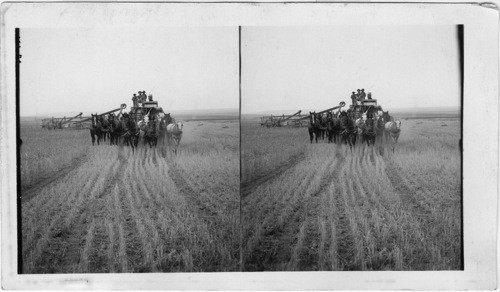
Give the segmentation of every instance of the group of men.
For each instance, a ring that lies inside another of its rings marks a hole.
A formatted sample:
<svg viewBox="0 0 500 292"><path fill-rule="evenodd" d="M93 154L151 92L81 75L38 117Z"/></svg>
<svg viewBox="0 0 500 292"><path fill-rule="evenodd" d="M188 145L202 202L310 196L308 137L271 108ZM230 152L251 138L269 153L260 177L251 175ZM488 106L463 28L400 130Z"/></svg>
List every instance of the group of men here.
<svg viewBox="0 0 500 292"><path fill-rule="evenodd" d="M143 104L148 98L148 97L145 92L146 91L139 91L138 94L133 94L133 95L132 99L134 108L138 108L138 104L140 103ZM152 101L152 96L150 93L149 97L149 101Z"/></svg>
<svg viewBox="0 0 500 292"><path fill-rule="evenodd" d="M366 94L364 90L365 89L357 89L357 93L353 91L351 97L352 103L353 105L357 105L357 102L363 100L368 99L372 99L371 94L371 93Z"/></svg>

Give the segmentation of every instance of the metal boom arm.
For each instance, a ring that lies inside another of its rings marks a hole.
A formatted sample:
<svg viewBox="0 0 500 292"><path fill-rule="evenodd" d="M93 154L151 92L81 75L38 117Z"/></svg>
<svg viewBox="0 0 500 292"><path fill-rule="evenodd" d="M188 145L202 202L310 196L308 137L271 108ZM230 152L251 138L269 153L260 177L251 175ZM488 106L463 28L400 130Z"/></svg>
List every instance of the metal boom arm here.
<svg viewBox="0 0 500 292"><path fill-rule="evenodd" d="M315 114L320 114L331 111L337 109L341 108L345 106L345 102L341 101L343 102L340 102L339 106L333 107L326 110L321 111ZM306 119L310 117L308 116L306 116L300 119L301 120Z"/></svg>
<svg viewBox="0 0 500 292"><path fill-rule="evenodd" d="M62 122L62 124L64 124L68 123L72 120L82 115L83 114L82 112L77 115L68 119L68 120Z"/></svg>
<svg viewBox="0 0 500 292"><path fill-rule="evenodd" d="M282 120L283 121L285 121L295 116L300 114L301 112L301 110L300 110L294 114L287 117Z"/></svg>
<svg viewBox="0 0 500 292"><path fill-rule="evenodd" d="M96 116L100 116L112 113L126 108L126 104L121 104L120 108L115 109L110 111L104 112L106 113L99 114ZM75 123L81 123L92 119L91 117L77 122Z"/></svg>

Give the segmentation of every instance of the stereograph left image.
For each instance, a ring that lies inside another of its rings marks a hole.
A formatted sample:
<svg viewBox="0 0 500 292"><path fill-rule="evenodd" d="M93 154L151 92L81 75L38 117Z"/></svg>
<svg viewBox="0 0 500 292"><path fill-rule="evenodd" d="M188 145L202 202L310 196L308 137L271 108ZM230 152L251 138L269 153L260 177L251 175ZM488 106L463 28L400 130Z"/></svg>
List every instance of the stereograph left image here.
<svg viewBox="0 0 500 292"><path fill-rule="evenodd" d="M20 160L20 251L21 273L98 273L239 271L239 162L238 27L178 27L147 29L19 29L19 99L20 139L18 149Z"/></svg>

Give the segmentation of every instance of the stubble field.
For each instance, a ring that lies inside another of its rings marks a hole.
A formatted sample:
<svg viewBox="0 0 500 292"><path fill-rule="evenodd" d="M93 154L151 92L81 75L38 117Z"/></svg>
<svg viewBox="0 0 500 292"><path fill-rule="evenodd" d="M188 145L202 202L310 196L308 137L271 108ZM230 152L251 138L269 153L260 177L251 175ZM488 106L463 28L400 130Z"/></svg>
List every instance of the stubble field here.
<svg viewBox="0 0 500 292"><path fill-rule="evenodd" d="M256 123L242 122L242 210L244 267L246 271L341 270L454 270L462 268L461 194L460 119L452 119L403 120L400 139L393 154L390 147L381 144L371 147L357 145L352 152L349 147L324 143L310 144L307 129L262 128Z"/></svg>
<svg viewBox="0 0 500 292"><path fill-rule="evenodd" d="M24 273L147 272L235 271L239 269L239 123L235 121L192 121L184 123L184 132L177 156L168 148L159 145L156 149L142 146L134 154L129 147L111 146L106 143L92 147L89 130L43 130L38 126L22 125L21 136L23 143L21 150L22 211L22 260Z"/></svg>

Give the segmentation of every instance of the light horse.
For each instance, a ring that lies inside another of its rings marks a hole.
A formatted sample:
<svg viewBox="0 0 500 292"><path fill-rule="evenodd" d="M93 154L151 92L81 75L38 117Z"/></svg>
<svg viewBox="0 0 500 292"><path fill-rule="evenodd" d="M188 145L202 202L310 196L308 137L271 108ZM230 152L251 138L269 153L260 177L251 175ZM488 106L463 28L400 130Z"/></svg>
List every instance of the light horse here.
<svg viewBox="0 0 500 292"><path fill-rule="evenodd" d="M321 131L319 122L317 118L317 114L314 112L309 112L310 114L310 122L308 128L308 130L310 138L310 143L312 144L314 137L317 144L318 141L318 137L321 135Z"/></svg>
<svg viewBox="0 0 500 292"><path fill-rule="evenodd" d="M173 144L170 142L173 142L174 149L174 153L177 153L177 150L181 140L183 131L183 122L181 121L175 121L175 122L168 124L166 128L167 134L168 144Z"/></svg>
<svg viewBox="0 0 500 292"><path fill-rule="evenodd" d="M92 140L92 145L94 145L94 144L97 139L97 145L99 145L102 135L102 129L101 124L99 121L99 117L96 112L95 116L93 113L91 118L92 124L90 129L90 133Z"/></svg>
<svg viewBox="0 0 500 292"><path fill-rule="evenodd" d="M392 151L394 152L395 145L398 141L401 129L400 130L401 125L401 121L397 119L393 121L391 121L385 124L385 128L386 136L390 136L392 140Z"/></svg>

